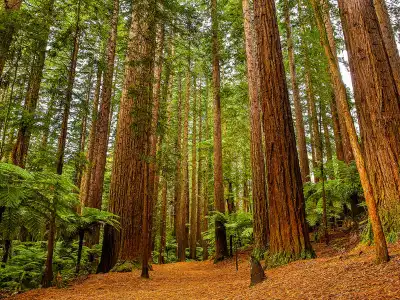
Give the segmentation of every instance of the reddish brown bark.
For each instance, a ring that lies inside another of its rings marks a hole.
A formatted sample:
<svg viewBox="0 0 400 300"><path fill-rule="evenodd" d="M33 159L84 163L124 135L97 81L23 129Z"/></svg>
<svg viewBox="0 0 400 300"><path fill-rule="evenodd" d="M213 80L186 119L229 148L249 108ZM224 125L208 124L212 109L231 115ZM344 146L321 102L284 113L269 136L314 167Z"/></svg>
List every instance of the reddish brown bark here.
<svg viewBox="0 0 400 300"><path fill-rule="evenodd" d="M359 113L362 145L362 149L365 156L366 167L369 173L369 179L376 199L381 208L389 213L388 219L391 219L390 212L394 213L399 204L400 194L400 96L396 86L396 80L390 64L390 55L385 45L385 41L380 28L377 15L372 0L355 0L351 2L339 1L339 4L351 70L356 104Z"/></svg>
<svg viewBox="0 0 400 300"><path fill-rule="evenodd" d="M82 179L80 187L80 201L82 207L86 207L89 205L88 200L91 177L93 165L93 158L95 147L94 142L95 144L95 136L98 114L98 107L100 95L101 84L102 70L99 64L97 64L97 68L96 83L94 95L93 99L92 120L89 136L88 148L86 156L87 158L87 166L83 173Z"/></svg>
<svg viewBox="0 0 400 300"><path fill-rule="evenodd" d="M216 210L221 213L225 213L225 211L223 177L222 160L222 140L221 117L220 85L220 76L219 53L218 30L217 0L211 0L211 11L212 33L212 70L213 88L214 132L213 136L214 150L214 201ZM228 254L225 225L220 221L216 219L215 226L215 261L223 260Z"/></svg>
<svg viewBox="0 0 400 300"><path fill-rule="evenodd" d="M194 80L193 103L192 114L193 112L192 139L192 163L191 192L190 223L190 257L192 259L196 259L196 252L197 230L197 209L198 211L197 203L198 199L197 190L197 137L197 91L197 87L196 83L197 79L195 76Z"/></svg>
<svg viewBox="0 0 400 300"><path fill-rule="evenodd" d="M267 165L267 194L269 202L270 248L270 253L283 255L289 259L296 259L303 258L311 254L312 250L305 221L304 199L302 187L302 181L296 147L295 137L287 88L281 47L274 0L254 0L255 26L257 33L257 39L258 57L260 65L261 92Z"/></svg>
<svg viewBox="0 0 400 300"><path fill-rule="evenodd" d="M339 111L345 122L348 135L354 155L355 161L360 175L361 183L363 188L369 215L375 239L375 247L378 261L383 262L389 260L385 237L383 233L382 226L378 212L377 205L374 195L373 187L370 180L370 174L368 174L364 157L359 144L355 128L349 108L347 100L345 97L338 97ZM323 30L320 31L323 42L324 49L329 62L330 69L333 83L337 83L341 81L341 76L338 65L337 57L329 45L327 32ZM315 1L312 2L315 10L315 14L318 24L322 24L323 18L317 6ZM341 12L343 15L343 2L338 1L341 8ZM338 88L344 88L344 85L338 85ZM344 94L343 89L340 94ZM344 21L343 25L347 25Z"/></svg>
<svg viewBox="0 0 400 300"><path fill-rule="evenodd" d="M167 219L167 180L163 177L162 184L162 199L161 206L160 237L160 241L159 256L158 263L160 264L164 264L165 260L164 256L166 255L165 250L166 252L166 241Z"/></svg>
<svg viewBox="0 0 400 300"><path fill-rule="evenodd" d="M151 197L149 181L149 164L151 123L153 78L154 70L155 28L155 4L153 0L143 0L132 3L132 21L130 27L123 88L117 127L110 191L109 210L120 216L121 231L106 229L103 244L102 258L98 271L103 272L108 271L118 259L131 261L140 259L141 253L143 266L146 272L147 259L143 256L148 255L147 242L149 238L148 218L151 205Z"/></svg>
<svg viewBox="0 0 400 300"><path fill-rule="evenodd" d="M388 10L386 5L385 0L374 0L374 5L381 31L384 44L390 65L393 76L397 86L398 93L400 93L400 59L398 50L389 14L388 15Z"/></svg>
<svg viewBox="0 0 400 300"><path fill-rule="evenodd" d="M297 144L299 156L300 166L302 177L303 182L307 182L310 181L310 172L307 149L306 144L305 129L303 117L302 105L301 105L299 89L297 79L295 60L294 47L293 43L292 34L290 14L289 2L288 0L284 0L284 14L285 18L286 34L288 53L290 74L292 86L293 100L295 111L295 116L296 120L295 125L296 130Z"/></svg>

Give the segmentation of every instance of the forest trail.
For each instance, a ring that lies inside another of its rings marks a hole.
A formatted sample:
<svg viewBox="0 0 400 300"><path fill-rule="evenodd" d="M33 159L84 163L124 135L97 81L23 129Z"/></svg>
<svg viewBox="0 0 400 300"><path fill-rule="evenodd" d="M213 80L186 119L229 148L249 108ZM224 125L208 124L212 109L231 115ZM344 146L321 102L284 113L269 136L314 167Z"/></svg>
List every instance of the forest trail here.
<svg viewBox="0 0 400 300"><path fill-rule="evenodd" d="M388 264L378 265L374 264L374 249L370 247L364 247L346 251L346 245L335 239L328 248L322 244L314 245L319 258L311 260L293 262L288 265L266 271L267 280L254 287L249 287L250 279L250 269L247 252L239 255L239 272L235 268L235 260L233 259L214 265L212 261L178 263L162 265L154 265L149 280L141 279L139 270L129 273L116 273L93 275L81 283L77 283L67 288L58 289L54 288L33 290L12 298L21 300L52 299L94 299L98 300L129 299L246 299L374 299L400 299L400 244L392 245L390 251L392 258Z"/></svg>

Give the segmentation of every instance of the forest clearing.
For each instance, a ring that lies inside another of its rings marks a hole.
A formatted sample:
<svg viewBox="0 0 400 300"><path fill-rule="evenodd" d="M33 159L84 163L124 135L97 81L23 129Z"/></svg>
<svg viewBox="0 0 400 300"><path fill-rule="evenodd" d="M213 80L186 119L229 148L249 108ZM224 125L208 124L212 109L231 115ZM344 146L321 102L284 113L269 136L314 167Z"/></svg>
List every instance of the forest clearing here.
<svg viewBox="0 0 400 300"><path fill-rule="evenodd" d="M0 298L35 299L400 299L400 0L0 0Z"/></svg>
<svg viewBox="0 0 400 300"><path fill-rule="evenodd" d="M249 253L239 253L238 272L234 257L216 266L212 261L178 263L154 266L150 282L140 278L139 270L129 273L111 273L100 275L90 275L88 279L66 288L57 288L34 290L11 299L20 300L59 299L83 300L90 299L190 299L258 299L282 300L289 299L350 299L355 300L360 299L400 299L400 244L394 245L389 248L394 257L388 265L377 265L373 263L373 249L369 247L346 249L349 237L345 236L338 240L333 241L332 246L328 247L324 244L314 245L319 259L299 261L266 272L267 278L262 284L251 287L249 278L250 266L248 259Z"/></svg>

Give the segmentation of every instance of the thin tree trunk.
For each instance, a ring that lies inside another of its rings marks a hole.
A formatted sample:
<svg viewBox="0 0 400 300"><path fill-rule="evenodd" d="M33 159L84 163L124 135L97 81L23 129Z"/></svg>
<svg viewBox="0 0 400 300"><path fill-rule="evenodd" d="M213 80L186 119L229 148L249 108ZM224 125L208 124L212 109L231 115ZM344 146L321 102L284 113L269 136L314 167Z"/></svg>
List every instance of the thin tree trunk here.
<svg viewBox="0 0 400 300"><path fill-rule="evenodd" d="M153 97L152 120L152 124L150 140L151 140L150 157L151 162L150 167L150 173L149 184L152 189L152 198L153 200L151 206L149 209L152 214L149 219L149 227L152 228L153 220L156 216L156 203L158 198L159 176L159 166L157 162L157 148L158 143L157 128L159 120L160 108L161 84L162 79L163 63L164 39L164 24L158 24L156 40L157 46L155 53L154 84L153 89ZM155 237L150 230L150 241L152 242ZM149 246L150 250L153 248Z"/></svg>
<svg viewBox="0 0 400 300"><path fill-rule="evenodd" d="M68 81L65 100L63 109L61 129L59 137L56 158L56 166L57 174L62 174L63 170L65 149L67 137L68 125L69 116L73 93L73 88L75 79L77 62L79 48L80 26L81 0L79 0L77 10L77 17L75 27L75 31L73 41L73 50L71 54L71 60L68 75Z"/></svg>
<svg viewBox="0 0 400 300"><path fill-rule="evenodd" d="M174 195L174 204L173 202L174 210L174 233L178 241L179 232L178 234L179 228L179 210L182 191L181 180L182 173L181 168L181 158L182 140L181 135L182 137L182 83L181 72L178 75L178 92L177 115L177 137L175 147L175 151L177 155L176 170L175 178Z"/></svg>
<svg viewBox="0 0 400 300"><path fill-rule="evenodd" d="M214 132L214 200L216 210L221 213L225 213L225 211L223 177L222 158L222 140L221 117L220 85L220 68L219 61L220 57L219 50L218 32L219 30L218 23L217 0L211 0L211 11L212 33L212 66L213 88ZM215 262L220 261L229 256L227 245L225 224L216 218L215 225Z"/></svg>
<svg viewBox="0 0 400 300"><path fill-rule="evenodd" d="M201 225L202 221L202 211L203 195L202 191L203 187L203 153L201 149L201 145L203 136L203 117L202 94L201 83L200 81L199 92L199 103L200 101L198 113L199 121L199 129L198 140L200 145L198 152L198 164L197 179L198 177L197 184L197 195L196 226L196 241L202 246L202 237L201 233L202 227Z"/></svg>
<svg viewBox="0 0 400 300"><path fill-rule="evenodd" d="M185 261L186 257L185 250L186 252L187 240L188 238L186 228L187 228L186 223L186 216L188 212L186 203L189 196L189 192L188 185L189 181L188 160L188 147L189 127L188 123L189 119L189 111L190 89L191 79L189 65L186 74L186 89L184 109L183 131L182 148L181 183L181 189L182 187L181 195L179 203L178 218L179 229L177 233L178 251L178 261Z"/></svg>
<svg viewBox="0 0 400 300"><path fill-rule="evenodd" d="M336 78L332 75L333 69L338 69L334 71L340 73L337 54L336 45L332 23L330 17L330 12L328 2L325 0L312 0L311 2L315 13L318 12L322 19L317 19L317 25L320 35L322 31L326 36L322 41L323 46L329 48L325 50L325 54L328 49L335 59L334 61L328 60L331 77L331 82L335 97L335 103L332 103L332 113L335 114L335 107L339 107L344 98L348 102L346 88L343 82L342 77ZM344 118L342 114L338 114L339 125L341 141L343 146L338 148L337 156L339 160L343 160L347 163L352 162L354 158L350 141ZM343 149L343 159L341 155L341 149Z"/></svg>
<svg viewBox="0 0 400 300"><path fill-rule="evenodd" d="M50 32L51 20L46 20L42 26L43 33L41 33L40 37L36 42L34 57L32 63L28 85L28 89L26 94L24 108L22 115L21 125L17 135L17 140L12 153L12 160L14 164L23 168L25 167L26 159L29 147L32 127L34 126L34 122L36 109L39 98L39 93L45 64L46 54L46 49ZM54 5L55 0L49 0L45 8L48 18L52 18Z"/></svg>
<svg viewBox="0 0 400 300"><path fill-rule="evenodd" d="M42 280L42 286L45 287L49 287L52 285L53 277L53 257L55 241L56 227L56 215L55 211L51 211L50 215L49 226L48 239L47 250L47 254L44 273Z"/></svg>
<svg viewBox="0 0 400 300"><path fill-rule="evenodd" d="M93 158L95 146L95 137L98 114L99 99L100 97L101 84L102 70L98 62L97 67L96 84L93 101L92 118L91 116L92 121L89 136L88 148L86 158L87 156L87 166L84 171L82 180L80 188L80 201L82 207L87 207L89 203L88 202L89 191L91 179L91 175L93 166Z"/></svg>
<svg viewBox="0 0 400 300"><path fill-rule="evenodd" d="M309 239L305 218L304 200L301 173L297 154L295 137L288 94L275 7L275 0L254 0L255 26L257 33L257 39L258 57L260 65L261 92L266 150L267 166L267 194L269 202L270 248L271 255L284 255L290 260L309 257L312 253L312 248Z"/></svg>
<svg viewBox="0 0 400 300"><path fill-rule="evenodd" d="M305 128L304 124L302 107L297 79L295 60L294 47L292 36L290 13L289 0L284 0L284 14L285 18L286 34L288 53L290 74L292 86L293 99L293 103L295 108L295 116L296 120L295 124L297 140L297 144L299 156L300 166L302 177L303 182L307 182L310 181L310 172L307 149L306 145Z"/></svg>
<svg viewBox="0 0 400 300"><path fill-rule="evenodd" d="M330 103L330 107L331 111L333 128L335 144L336 156L338 160L343 161L344 161L344 153L342 139L342 134L340 125L339 120L338 111L334 94L333 93ZM347 133L347 129L345 133L346 135Z"/></svg>
<svg viewBox="0 0 400 300"><path fill-rule="evenodd" d="M197 206L197 197L198 199L197 190L197 143L196 145L197 137L197 87L196 82L198 78L194 77L193 103L192 114L193 112L192 139L192 173L191 182L192 180L191 189L191 200L190 223L190 259L196 259L196 251L197 229L197 210L199 209Z"/></svg>
<svg viewBox="0 0 400 300"><path fill-rule="evenodd" d="M166 178L162 178L162 196L161 209L160 236L160 240L159 257L158 262L159 264L163 264L166 262L164 256L165 256L166 246L166 242L167 220L167 182Z"/></svg>
<svg viewBox="0 0 400 300"><path fill-rule="evenodd" d="M94 139L93 144L93 149L88 149L91 151L92 159L90 162L90 174L87 175L89 180L88 185L86 188L88 193L87 198L87 205L94 208L101 209L105 168L106 163L109 135L110 120L112 101L112 93L114 70L116 47L117 34L119 10L119 0L113 0L113 9L110 21L110 29L109 38L107 42L106 59L106 67L104 71L103 81L102 85L100 106L95 124L95 134L91 137ZM96 226L93 231L93 232L88 238L88 247L99 243L100 227ZM97 95L95 95L95 101Z"/></svg>
<svg viewBox="0 0 400 300"><path fill-rule="evenodd" d="M0 30L0 42L1 40L0 47L0 79L2 76L3 72L6 60L7 60L9 49L11 45L13 38L15 32L16 32L17 28L16 24L17 24L16 20L12 20L10 24L5 24L5 26L2 26ZM23 1L21 0L3 0L3 8L7 15L11 15L17 13L20 9L21 5Z"/></svg>

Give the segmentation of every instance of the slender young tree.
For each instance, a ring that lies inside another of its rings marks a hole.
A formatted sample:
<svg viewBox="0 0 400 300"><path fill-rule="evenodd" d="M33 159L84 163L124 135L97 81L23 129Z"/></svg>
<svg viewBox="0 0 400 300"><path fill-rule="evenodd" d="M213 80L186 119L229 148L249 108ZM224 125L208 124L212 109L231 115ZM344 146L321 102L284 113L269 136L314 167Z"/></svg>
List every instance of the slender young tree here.
<svg viewBox="0 0 400 300"><path fill-rule="evenodd" d="M258 58L260 66L260 78L262 83L260 87L260 94L262 102L267 168L267 194L269 201L270 251L271 255L283 255L288 259L298 259L312 255L312 250L305 221L304 199L302 187L302 181L296 147L295 137L288 94L278 27L274 0L254 0L255 25L257 36Z"/></svg>
<svg viewBox="0 0 400 300"><path fill-rule="evenodd" d="M58 144L56 158L56 168L57 174L62 174L63 170L65 149L67 139L68 129L68 124L70 113L72 99L73 93L73 88L75 80L77 64L81 30L80 26L81 8L81 0L78 0L76 18L75 29L73 37L73 46L68 74L68 80L66 94L64 103L63 108L61 128L58 140Z"/></svg>
<svg viewBox="0 0 400 300"><path fill-rule="evenodd" d="M10 47L15 33L17 29L16 13L20 10L23 0L3 0L2 4L4 12L9 20L11 20L10 24L5 24L5 26L1 26L0 33L0 79L2 76L3 72L6 61L8 57Z"/></svg>
<svg viewBox="0 0 400 300"><path fill-rule="evenodd" d="M197 143L196 145L197 137L197 93L198 95L196 82L198 78L194 77L193 99L192 110L193 119L192 120L192 165L191 190L192 196L191 194L190 228L190 259L196 259L196 253L197 231L197 210L199 209L197 206L197 152Z"/></svg>
<svg viewBox="0 0 400 300"><path fill-rule="evenodd" d="M212 46L212 67L213 89L214 136L213 142L214 144L214 201L216 210L221 213L225 213L224 191L223 180L222 155L222 140L221 117L220 81L219 43L218 38L218 33L219 29L218 24L217 0L211 0ZM215 226L215 262L222 260L229 256L228 252L226 236L226 231L224 223L216 217Z"/></svg>
<svg viewBox="0 0 400 300"><path fill-rule="evenodd" d="M32 128L34 124L35 114L39 96L40 87L43 75L43 71L45 63L46 53L46 49L50 32L50 27L52 23L54 3L54 0L48 0L44 6L46 17L39 26L42 27L43 32L35 42L34 55L31 68L30 76L28 84L28 89L25 98L24 108L20 127L17 136L17 140L12 153L12 160L14 164L24 168L28 151Z"/></svg>
<svg viewBox="0 0 400 300"><path fill-rule="evenodd" d="M284 0L283 4L284 6L284 11L286 34L287 43L287 47L289 62L290 75L292 87L293 98L293 102L295 110L295 115L296 121L295 123L300 166L302 177L303 182L307 182L310 181L310 173L305 133L305 128L304 124L302 106L300 98L300 94L298 84L295 61L294 46L292 35L292 28L290 14L290 4L288 0Z"/></svg>

